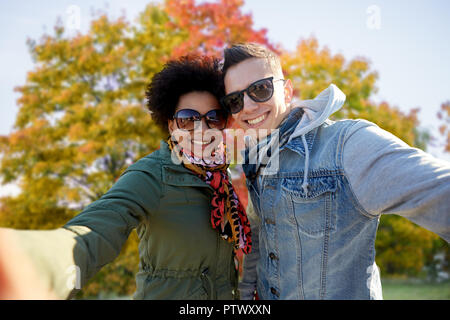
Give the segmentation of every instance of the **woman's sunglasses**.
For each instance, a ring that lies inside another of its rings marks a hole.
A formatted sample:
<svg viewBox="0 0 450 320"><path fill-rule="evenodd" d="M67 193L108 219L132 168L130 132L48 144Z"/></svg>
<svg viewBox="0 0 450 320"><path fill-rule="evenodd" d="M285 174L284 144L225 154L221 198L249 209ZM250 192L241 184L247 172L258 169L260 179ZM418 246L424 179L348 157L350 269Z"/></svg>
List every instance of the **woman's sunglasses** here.
<svg viewBox="0 0 450 320"><path fill-rule="evenodd" d="M246 89L239 91L233 92L223 97L220 101L223 107L230 111L233 114L239 113L243 109L244 105L244 92L246 92L249 98L256 102L264 102L269 100L273 95L274 89L273 82L283 80L285 79L279 79L273 80L273 76L256 81L249 85Z"/></svg>
<svg viewBox="0 0 450 320"><path fill-rule="evenodd" d="M206 124L209 129L214 129L223 130L226 126L229 113L224 110L216 109L218 110L212 110L203 115L201 115L198 111L190 109L182 109L175 113L174 117L173 117L176 121L178 128L190 131L198 128L199 125L204 117Z"/></svg>

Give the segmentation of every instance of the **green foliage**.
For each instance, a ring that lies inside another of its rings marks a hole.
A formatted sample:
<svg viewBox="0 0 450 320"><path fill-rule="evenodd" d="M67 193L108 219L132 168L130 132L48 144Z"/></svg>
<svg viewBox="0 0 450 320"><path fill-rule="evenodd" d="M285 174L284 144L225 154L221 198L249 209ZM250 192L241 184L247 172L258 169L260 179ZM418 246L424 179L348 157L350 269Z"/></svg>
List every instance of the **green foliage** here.
<svg viewBox="0 0 450 320"><path fill-rule="evenodd" d="M393 276L419 276L423 270L425 265L425 261L432 259L434 241L438 240L438 236L426 230L415 225L411 222L399 216L382 216L377 234L376 249L377 254L376 259L383 275L387 274Z"/></svg>
<svg viewBox="0 0 450 320"><path fill-rule="evenodd" d="M355 58L347 62L345 58L340 54L332 55L328 48L320 48L317 39L313 38L301 40L294 52L284 52L281 57L284 72L287 78L292 80L295 91L295 95L302 99L310 99L315 97L332 83L338 86L347 95L345 107L336 113L336 117L341 118L353 118L358 117L360 112L364 110L365 106L364 103L376 89L374 85L378 76L376 72L370 69L370 63L364 58Z"/></svg>

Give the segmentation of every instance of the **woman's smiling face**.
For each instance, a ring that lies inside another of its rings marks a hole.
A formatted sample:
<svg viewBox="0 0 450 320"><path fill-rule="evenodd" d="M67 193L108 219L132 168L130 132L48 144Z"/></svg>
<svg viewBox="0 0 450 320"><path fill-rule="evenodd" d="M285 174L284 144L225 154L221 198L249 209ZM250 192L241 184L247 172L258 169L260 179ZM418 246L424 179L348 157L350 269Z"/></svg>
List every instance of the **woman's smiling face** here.
<svg viewBox="0 0 450 320"><path fill-rule="evenodd" d="M182 129L184 128L179 128L176 120L174 119L168 120L168 126L170 134L174 136L180 145L184 150L197 151L195 150L203 151L215 141L216 145L221 139L217 139L216 135L222 134L218 129L209 129L204 118L202 118L201 122L196 126L194 130L188 131ZM189 109L197 111L200 115L204 115L212 110L222 110L216 97L210 93L205 91L194 91L180 96L177 106L175 110L175 114L179 111L185 109Z"/></svg>

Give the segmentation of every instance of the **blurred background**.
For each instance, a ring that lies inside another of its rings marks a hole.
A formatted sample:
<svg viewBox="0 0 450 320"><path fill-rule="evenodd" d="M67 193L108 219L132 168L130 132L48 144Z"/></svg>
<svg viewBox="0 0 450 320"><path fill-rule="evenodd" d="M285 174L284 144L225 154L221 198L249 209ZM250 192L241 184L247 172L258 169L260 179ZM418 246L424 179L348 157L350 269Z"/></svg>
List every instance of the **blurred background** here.
<svg viewBox="0 0 450 320"><path fill-rule="evenodd" d="M412 146L422 149L439 158L450 161L450 14L450 2L444 0L418 1L308 1L224 0L208 1L178 0L80 1L23 0L0 2L0 226L22 229L50 229L59 227L108 190L127 166L156 149L162 136L145 110L144 92L146 85L167 60L193 52L221 57L223 48L234 42L262 42L280 54L286 78L291 78L298 99L311 99L333 82L347 94L347 102L333 118L364 118L391 132ZM377 264L381 268L384 299L450 299L450 246L437 236L398 216L382 216L376 242ZM79 299L130 297L135 289L134 275L138 268L137 235L133 233L117 260L102 269L78 295ZM247 201L242 175L237 174L235 180L243 202Z"/></svg>

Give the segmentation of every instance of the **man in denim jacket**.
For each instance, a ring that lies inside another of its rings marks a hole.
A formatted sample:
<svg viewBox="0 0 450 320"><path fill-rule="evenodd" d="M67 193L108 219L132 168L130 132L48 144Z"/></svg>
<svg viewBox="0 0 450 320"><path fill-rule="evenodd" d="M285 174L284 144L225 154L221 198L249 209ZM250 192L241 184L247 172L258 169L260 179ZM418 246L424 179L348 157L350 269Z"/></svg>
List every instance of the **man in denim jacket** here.
<svg viewBox="0 0 450 320"><path fill-rule="evenodd" d="M253 250L245 259L243 277L239 287L242 299L252 299L256 290L260 299L383 299L378 268L375 263L375 237L381 214L396 214L407 218L413 222L436 233L446 240L450 240L450 164L408 145L388 132L365 120L332 121L327 118L342 107L346 97L333 83L314 99L292 103L293 92L290 80L284 80L279 57L261 45L243 44L226 49L224 64L226 96L221 102L230 108L238 125L244 129L277 129L276 134L257 140L258 145L246 150L247 162L243 165L250 197L257 217L252 222ZM262 158L257 155L255 163L248 160L255 151L265 150ZM269 153L265 147L272 146Z"/></svg>

